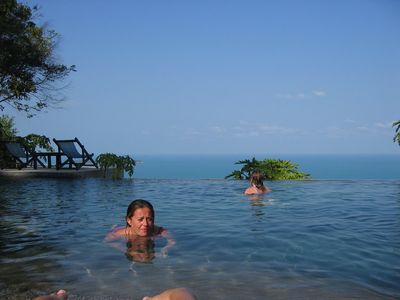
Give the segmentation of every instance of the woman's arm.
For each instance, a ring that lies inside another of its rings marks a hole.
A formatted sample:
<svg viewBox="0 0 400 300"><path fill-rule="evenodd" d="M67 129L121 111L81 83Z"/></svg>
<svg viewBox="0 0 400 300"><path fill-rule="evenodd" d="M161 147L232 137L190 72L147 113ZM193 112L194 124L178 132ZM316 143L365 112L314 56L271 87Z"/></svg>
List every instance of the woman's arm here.
<svg viewBox="0 0 400 300"><path fill-rule="evenodd" d="M123 227L119 227L114 229L106 235L104 241L108 242L116 240L121 239L122 236L125 236L125 228Z"/></svg>
<svg viewBox="0 0 400 300"><path fill-rule="evenodd" d="M162 257L166 257L168 253L168 252L176 243L175 239L174 239L166 229L162 228L160 235L168 240L166 246L163 247L160 252Z"/></svg>

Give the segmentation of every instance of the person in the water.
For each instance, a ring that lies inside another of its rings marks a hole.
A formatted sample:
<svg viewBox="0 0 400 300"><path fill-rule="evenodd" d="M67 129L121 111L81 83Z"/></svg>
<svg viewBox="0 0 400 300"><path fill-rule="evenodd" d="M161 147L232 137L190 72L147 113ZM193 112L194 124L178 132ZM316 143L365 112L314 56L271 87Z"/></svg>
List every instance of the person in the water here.
<svg viewBox="0 0 400 300"><path fill-rule="evenodd" d="M263 181L264 179L264 175L259 171L255 171L251 174L250 179L250 186L245 190L244 194L247 195L263 194L266 193L271 192L271 189L264 185Z"/></svg>
<svg viewBox="0 0 400 300"><path fill-rule="evenodd" d="M64 290L59 290L58 292L53 294L41 296L39 296L33 299L34 300L66 300L68 297L68 295L66 291Z"/></svg>
<svg viewBox="0 0 400 300"><path fill-rule="evenodd" d="M126 226L117 228L108 234L105 239L108 242L112 242L115 247L126 252L127 258L138 262L150 262L155 257L154 242L154 238L160 236L167 239L167 245L161 249L161 255L166 257L167 251L176 243L165 228L155 225L155 212L151 203L145 200L138 199L131 202L127 209L127 212L125 218ZM122 241L126 242L126 248L122 249L121 244L115 244Z"/></svg>
<svg viewBox="0 0 400 300"><path fill-rule="evenodd" d="M172 288L174 289L170 289L166 290L159 294L154 296L146 296L141 300L197 300L196 296L186 288ZM34 300L66 300L68 299L68 295L66 291L64 290L59 290L57 293L49 295L40 296L33 299Z"/></svg>

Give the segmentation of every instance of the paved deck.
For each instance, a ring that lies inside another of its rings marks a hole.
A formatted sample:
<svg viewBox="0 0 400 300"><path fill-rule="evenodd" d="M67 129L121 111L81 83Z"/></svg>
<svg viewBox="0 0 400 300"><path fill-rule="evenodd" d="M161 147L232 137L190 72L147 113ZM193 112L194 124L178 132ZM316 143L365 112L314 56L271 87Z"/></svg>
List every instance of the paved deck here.
<svg viewBox="0 0 400 300"><path fill-rule="evenodd" d="M32 169L34 168L24 168L20 170L16 169L4 169L0 170L0 178L61 178L78 178L99 177L103 177L104 175L103 171L99 169L93 168L82 168L78 170L74 169L60 169L60 170L44 168Z"/></svg>

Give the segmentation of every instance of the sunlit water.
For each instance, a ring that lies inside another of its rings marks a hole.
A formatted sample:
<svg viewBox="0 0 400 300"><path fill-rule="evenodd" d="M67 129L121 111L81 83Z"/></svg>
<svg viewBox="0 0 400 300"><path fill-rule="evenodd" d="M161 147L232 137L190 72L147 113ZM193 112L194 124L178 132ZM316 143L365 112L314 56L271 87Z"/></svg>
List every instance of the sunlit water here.
<svg viewBox="0 0 400 300"><path fill-rule="evenodd" d="M250 198L242 194L247 183L243 181L213 180L165 180L138 179L117 181L97 179L69 180L35 179L29 180L0 181L0 299L23 299L64 288L71 293L70 299L136 299L173 287L184 286L193 290L200 299L400 299L400 180L364 180L288 182L268 182L273 192L262 197ZM156 240L156 257L149 263L132 262L120 251L103 242L104 235L115 225L122 225L127 205L135 198L143 198L151 201L156 209L156 223L169 229L177 243L165 258L158 254L167 241L162 239Z"/></svg>

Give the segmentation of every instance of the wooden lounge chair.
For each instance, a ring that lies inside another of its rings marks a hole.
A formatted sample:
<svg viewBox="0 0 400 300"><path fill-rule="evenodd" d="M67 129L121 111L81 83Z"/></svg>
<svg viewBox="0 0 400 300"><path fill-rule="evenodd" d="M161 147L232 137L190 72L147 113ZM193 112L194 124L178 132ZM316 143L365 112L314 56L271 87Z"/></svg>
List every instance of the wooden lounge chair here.
<svg viewBox="0 0 400 300"><path fill-rule="evenodd" d="M57 166L57 169L62 168L66 165L72 170L73 165L77 171L84 166L93 166L98 168L97 164L93 158L93 153L89 154L82 143L75 137L75 139L69 140L59 140L53 139L54 143L58 146L58 152L60 156L60 161ZM66 156L66 159L63 163L61 160L61 156ZM76 150L78 145L79 150L80 151Z"/></svg>
<svg viewBox="0 0 400 300"><path fill-rule="evenodd" d="M31 164L33 165L34 169L37 169L37 164L39 163L42 167L46 168L43 162L39 159L37 154L35 151L31 151L20 143L18 142L4 142L5 146L8 151L15 159L18 165L18 169L21 169L26 167Z"/></svg>

